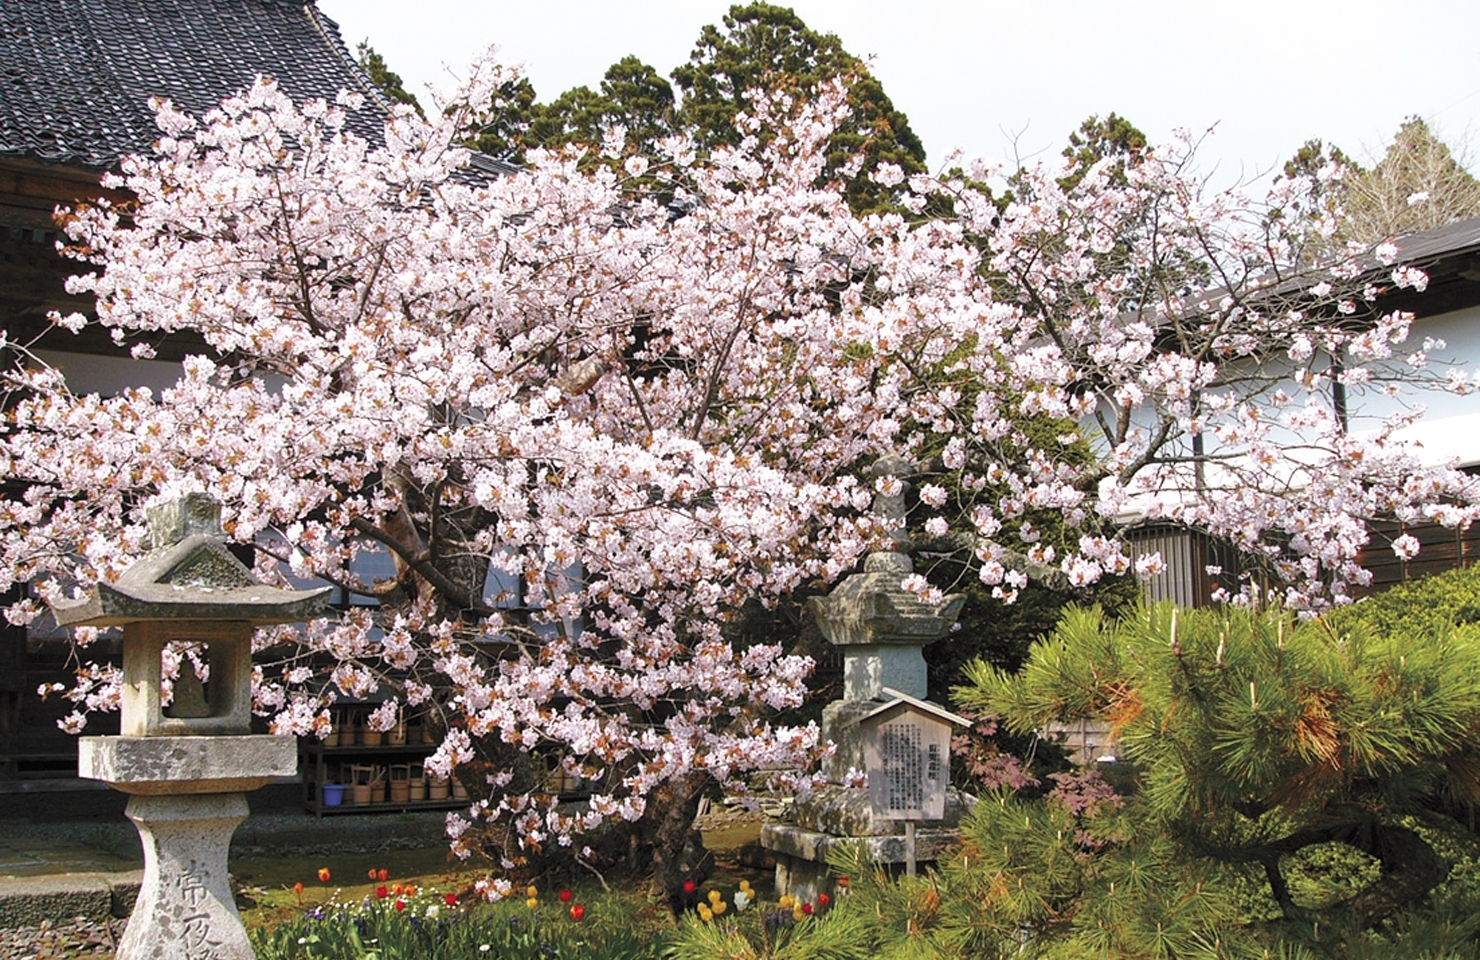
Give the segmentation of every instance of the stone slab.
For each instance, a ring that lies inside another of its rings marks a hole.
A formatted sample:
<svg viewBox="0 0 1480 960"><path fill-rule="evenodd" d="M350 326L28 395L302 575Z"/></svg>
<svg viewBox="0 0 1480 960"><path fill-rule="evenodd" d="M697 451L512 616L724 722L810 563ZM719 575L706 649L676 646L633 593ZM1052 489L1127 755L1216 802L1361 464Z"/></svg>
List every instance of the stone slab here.
<svg viewBox="0 0 1480 960"><path fill-rule="evenodd" d="M143 869L105 875L111 891L111 916L122 918L130 916L135 905L142 886L144 875Z"/></svg>
<svg viewBox="0 0 1480 960"><path fill-rule="evenodd" d="M297 746L295 738L264 735L236 736L134 737L83 737L79 744L79 775L85 778L101 780L123 792L135 795L157 795L241 793L260 788L278 777L297 774Z"/></svg>
<svg viewBox="0 0 1480 960"><path fill-rule="evenodd" d="M904 835L861 837L840 837L784 823L767 823L762 826L761 845L779 858L789 857L823 863L836 844L861 845L866 859L885 865L897 865L906 863ZM921 829L916 832L917 862L933 861L961 837L957 832L947 830Z"/></svg>
<svg viewBox="0 0 1480 960"><path fill-rule="evenodd" d="M113 890L104 874L67 874L60 875L18 878L0 877L0 928L36 926L44 921L81 916L96 919L110 917L113 910Z"/></svg>
<svg viewBox="0 0 1480 960"><path fill-rule="evenodd" d="M896 874L902 871L906 862L904 836L840 837L784 823L767 823L762 826L761 845L775 856L775 888L779 895L788 894L804 901L813 901L821 891L836 896L836 879L827 863L827 856L840 844L861 845L864 858ZM916 834L916 865L933 862L960 838L957 833L943 830L918 830Z"/></svg>
<svg viewBox="0 0 1480 960"><path fill-rule="evenodd" d="M858 838L903 835L905 821L878 815L867 790L829 784L794 799L789 821L802 828L842 837ZM950 832L958 826L974 800L955 788L945 790L943 818L919 823L920 829Z"/></svg>

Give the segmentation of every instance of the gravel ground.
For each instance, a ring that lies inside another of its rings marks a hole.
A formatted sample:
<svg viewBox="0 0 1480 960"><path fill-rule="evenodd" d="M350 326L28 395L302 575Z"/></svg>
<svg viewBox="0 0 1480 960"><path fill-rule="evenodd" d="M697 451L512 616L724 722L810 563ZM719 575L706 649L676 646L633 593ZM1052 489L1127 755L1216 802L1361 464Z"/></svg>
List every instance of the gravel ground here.
<svg viewBox="0 0 1480 960"><path fill-rule="evenodd" d="M126 921L121 919L97 920L79 917L65 922L44 922L36 927L24 927L0 930L0 960L59 960L63 958L109 958L113 956L117 939L122 936Z"/></svg>

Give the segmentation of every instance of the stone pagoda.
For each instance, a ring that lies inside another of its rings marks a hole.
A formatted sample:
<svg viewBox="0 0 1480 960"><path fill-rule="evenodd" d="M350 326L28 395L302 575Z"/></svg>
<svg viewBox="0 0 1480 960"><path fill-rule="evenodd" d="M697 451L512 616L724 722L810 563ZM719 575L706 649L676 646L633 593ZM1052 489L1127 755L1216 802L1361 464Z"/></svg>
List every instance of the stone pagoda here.
<svg viewBox="0 0 1480 960"><path fill-rule="evenodd" d="M764 824L761 844L776 857L776 891L808 901L831 889L826 858L832 846L841 841L862 842L873 861L889 865L903 865L914 861L913 826L878 809L867 786L850 785L851 774L877 775L869 770L864 721L898 701L952 720L960 719L925 701L927 685L923 646L947 636L965 600L952 594L936 605L927 603L900 585L913 572L902 491L894 495L875 495L874 511L890 525L890 544L866 556L863 571L846 577L827 597L812 600L819 628L828 641L843 648L843 697L823 707L822 736L836 745L836 751L823 765L828 784L795 800L789 822ZM932 860L934 850L955 837L950 828L959 824L964 801L953 788L946 793L942 816L919 833L920 859ZM884 457L872 468L875 478L905 476L914 469L907 460Z"/></svg>
<svg viewBox="0 0 1480 960"><path fill-rule="evenodd" d="M263 584L226 548L220 524L220 503L195 493L149 510L151 551L113 583L102 583L86 598L53 606L60 626L123 627L123 681L120 736L86 737L80 741L79 773L131 795L126 811L143 839L145 867L142 887L116 955L118 960L246 960L254 957L228 884L227 859L231 834L249 812L244 793L296 772L296 738L251 734L251 638L257 626L304 621L325 615L324 590L286 591ZM197 676L189 658L182 659L171 708L162 708L162 653L170 643L204 646L205 677Z"/></svg>

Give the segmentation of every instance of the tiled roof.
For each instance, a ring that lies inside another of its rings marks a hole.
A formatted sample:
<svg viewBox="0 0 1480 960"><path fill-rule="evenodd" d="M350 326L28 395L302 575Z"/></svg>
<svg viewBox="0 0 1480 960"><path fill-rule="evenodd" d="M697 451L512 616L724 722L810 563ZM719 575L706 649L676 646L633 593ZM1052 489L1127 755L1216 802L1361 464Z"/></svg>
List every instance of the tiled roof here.
<svg viewBox="0 0 1480 960"><path fill-rule="evenodd" d="M97 168L111 167L127 153L146 152L160 135L147 104L151 96L165 97L197 116L252 83L258 74L274 77L294 100L332 99L343 88L366 94L366 106L350 120L357 133L378 140L384 121L385 101L354 63L335 24L305 0L0 0L0 158L11 156Z"/></svg>

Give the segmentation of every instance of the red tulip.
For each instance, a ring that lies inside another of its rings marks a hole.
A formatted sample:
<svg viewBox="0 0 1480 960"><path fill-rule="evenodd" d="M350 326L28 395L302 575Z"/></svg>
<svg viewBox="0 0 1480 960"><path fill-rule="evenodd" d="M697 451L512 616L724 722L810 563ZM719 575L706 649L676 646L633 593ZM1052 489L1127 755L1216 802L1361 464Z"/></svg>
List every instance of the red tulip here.
<svg viewBox="0 0 1480 960"><path fill-rule="evenodd" d="M811 916L815 910L812 903L808 902L803 904L801 908L804 914Z"/></svg>
<svg viewBox="0 0 1480 960"><path fill-rule="evenodd" d="M404 911L406 905L404 901L399 899L394 902L394 906L397 911Z"/></svg>
<svg viewBox="0 0 1480 960"><path fill-rule="evenodd" d="M685 894L693 894L697 888L696 882L692 880L686 880L683 885L683 890Z"/></svg>
<svg viewBox="0 0 1480 960"><path fill-rule="evenodd" d="M389 895L389 891L387 887L383 885L376 887L375 895L379 899L386 899Z"/></svg>
<svg viewBox="0 0 1480 960"><path fill-rule="evenodd" d="M819 907L826 907L830 902L830 897L825 893L819 893L817 900Z"/></svg>
<svg viewBox="0 0 1480 960"><path fill-rule="evenodd" d="M573 894L571 890L567 889L563 889L559 891L558 896L559 900L563 903L569 903L573 898Z"/></svg>
<svg viewBox="0 0 1480 960"><path fill-rule="evenodd" d="M330 879L330 870L326 867L320 867L317 873L318 879L322 882L328 882Z"/></svg>
<svg viewBox="0 0 1480 960"><path fill-rule="evenodd" d="M301 897L304 891L304 884L301 882L296 882L293 888L295 895Z"/></svg>
<svg viewBox="0 0 1480 960"><path fill-rule="evenodd" d="M377 879L382 882L388 881L389 874L388 869L382 868L377 871Z"/></svg>
<svg viewBox="0 0 1480 960"><path fill-rule="evenodd" d="M444 901L448 907L456 907L458 900L456 893L447 893L444 897Z"/></svg>
<svg viewBox="0 0 1480 960"><path fill-rule="evenodd" d="M572 920L579 921L585 916L585 909L583 905L579 904L574 904L570 909L569 913Z"/></svg>

